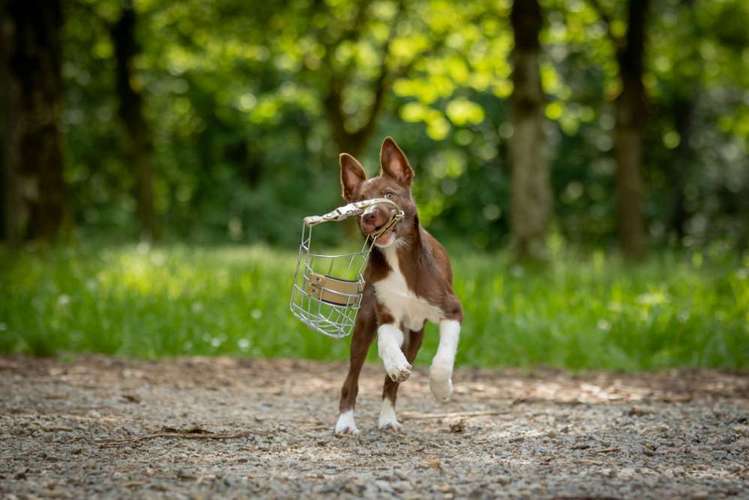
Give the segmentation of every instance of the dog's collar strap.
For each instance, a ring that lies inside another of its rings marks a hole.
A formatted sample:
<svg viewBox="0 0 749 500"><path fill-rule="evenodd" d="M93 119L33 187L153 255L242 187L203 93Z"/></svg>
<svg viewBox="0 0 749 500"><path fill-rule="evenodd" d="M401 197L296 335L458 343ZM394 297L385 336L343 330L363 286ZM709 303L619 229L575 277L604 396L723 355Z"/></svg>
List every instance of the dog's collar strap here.
<svg viewBox="0 0 749 500"><path fill-rule="evenodd" d="M324 222L341 221L353 216L361 215L368 207L380 204L388 204L397 209L388 223L372 235L378 236L391 228L404 217L404 213L396 203L389 199L385 198L376 198L352 203L339 207L334 210L323 215L304 217L304 223L308 226L313 226Z"/></svg>

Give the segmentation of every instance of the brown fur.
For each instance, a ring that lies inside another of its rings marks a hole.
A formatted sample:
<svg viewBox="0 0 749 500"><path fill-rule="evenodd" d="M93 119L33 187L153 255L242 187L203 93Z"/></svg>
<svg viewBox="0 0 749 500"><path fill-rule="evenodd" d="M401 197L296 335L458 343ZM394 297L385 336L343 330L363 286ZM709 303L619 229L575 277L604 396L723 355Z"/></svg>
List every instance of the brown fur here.
<svg viewBox="0 0 749 500"><path fill-rule="evenodd" d="M397 249L398 264L408 287L415 295L440 308L446 319L462 320L462 307L452 289L452 271L447 253L443 246L420 225L416 207L411 192L411 184L414 173L405 155L392 138L387 137L381 148L381 169L378 176L368 179L362 165L353 157L345 153L340 156L342 195L347 202L383 197L389 198L403 210L404 217L395 228L396 236L407 243ZM358 388L358 377L368 350L380 325L393 322L394 318L387 308L378 302L373 284L386 277L391 269L381 251L374 246L364 274L366 285L351 344L351 355L349 372L341 390L340 412L354 409ZM360 218L360 228L365 235L370 234L385 224L391 217L393 208L379 204L373 212L374 217ZM408 330L402 325L398 325L404 333L403 351L410 364L415 359L423 338L423 325L419 331ZM382 395L395 403L399 384L386 377Z"/></svg>

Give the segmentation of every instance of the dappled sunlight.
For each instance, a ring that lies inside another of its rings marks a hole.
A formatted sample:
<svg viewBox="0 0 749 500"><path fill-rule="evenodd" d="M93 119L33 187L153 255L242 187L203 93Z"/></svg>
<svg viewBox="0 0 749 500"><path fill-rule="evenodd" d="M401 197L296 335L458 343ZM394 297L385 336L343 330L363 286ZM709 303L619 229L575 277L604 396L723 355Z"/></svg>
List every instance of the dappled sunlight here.
<svg viewBox="0 0 749 500"><path fill-rule="evenodd" d="M122 293L126 294L132 292L142 295L161 295L171 299L207 295L221 295L237 284L244 293L252 293L264 285L257 280L259 264L270 270L280 266L285 272L292 265L291 256L282 253L283 257L267 248L262 246L258 247L222 248L207 254L205 250L189 251L185 250L167 251L162 249L148 250L139 249L118 251L107 255L105 268L96 274L96 285L103 291ZM201 312L202 306L197 301L194 306L195 312ZM240 274L232 274L238 270Z"/></svg>

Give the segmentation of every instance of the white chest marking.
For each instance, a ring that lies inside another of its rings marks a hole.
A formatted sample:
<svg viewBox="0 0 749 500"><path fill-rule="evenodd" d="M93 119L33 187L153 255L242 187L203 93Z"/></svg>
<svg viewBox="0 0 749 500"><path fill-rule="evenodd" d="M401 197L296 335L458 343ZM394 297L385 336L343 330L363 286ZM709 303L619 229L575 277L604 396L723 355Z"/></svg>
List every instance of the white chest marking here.
<svg viewBox="0 0 749 500"><path fill-rule="evenodd" d="M398 245L398 240L391 245L380 249L391 269L387 276L383 279L374 283L377 299L382 305L386 307L393 316L397 328L401 324L411 330L420 330L423 326L425 320L437 323L444 318L444 314L440 308L417 296L409 289L403 275L400 270L396 249Z"/></svg>

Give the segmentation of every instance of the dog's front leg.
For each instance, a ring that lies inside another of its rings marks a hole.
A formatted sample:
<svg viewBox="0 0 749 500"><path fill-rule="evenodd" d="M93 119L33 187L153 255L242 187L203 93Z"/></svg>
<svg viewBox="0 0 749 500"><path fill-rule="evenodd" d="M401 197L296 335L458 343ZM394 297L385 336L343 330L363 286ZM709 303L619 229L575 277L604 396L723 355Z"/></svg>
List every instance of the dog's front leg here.
<svg viewBox="0 0 749 500"><path fill-rule="evenodd" d="M430 372L430 388L436 400L442 402L448 401L452 394L452 375L455 358L457 350L461 326L459 321L452 319L446 319L440 321L439 325L440 337L439 347L431 365Z"/></svg>
<svg viewBox="0 0 749 500"><path fill-rule="evenodd" d="M382 405L378 420L378 425L380 429L398 431L401 427L396 415L395 408L398 390L400 383L394 381L386 374L384 382L382 398ZM408 363L413 363L422 343L424 332L423 327L421 330L406 332L407 338L403 349Z"/></svg>
<svg viewBox="0 0 749 500"><path fill-rule="evenodd" d="M378 341L378 353L383 362L384 367L387 374L393 382L402 382L408 379L411 373L412 366L407 360L405 355L401 349L404 339L404 335L402 331L393 324L384 324L379 326L377 331Z"/></svg>

